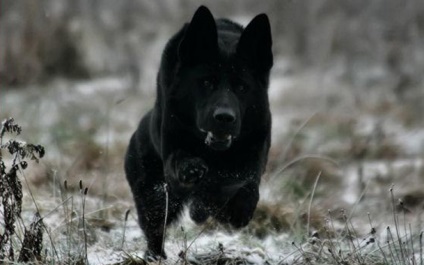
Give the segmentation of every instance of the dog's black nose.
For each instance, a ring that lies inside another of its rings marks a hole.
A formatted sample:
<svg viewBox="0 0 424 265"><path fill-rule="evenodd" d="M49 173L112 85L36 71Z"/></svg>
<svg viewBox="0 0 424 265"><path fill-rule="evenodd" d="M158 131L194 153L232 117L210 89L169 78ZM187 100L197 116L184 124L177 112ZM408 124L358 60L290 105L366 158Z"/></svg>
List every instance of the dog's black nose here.
<svg viewBox="0 0 424 265"><path fill-rule="evenodd" d="M235 122L236 118L236 114L235 113L232 109L228 108L218 108L214 111L213 116L216 121L218 121L224 123L231 123Z"/></svg>

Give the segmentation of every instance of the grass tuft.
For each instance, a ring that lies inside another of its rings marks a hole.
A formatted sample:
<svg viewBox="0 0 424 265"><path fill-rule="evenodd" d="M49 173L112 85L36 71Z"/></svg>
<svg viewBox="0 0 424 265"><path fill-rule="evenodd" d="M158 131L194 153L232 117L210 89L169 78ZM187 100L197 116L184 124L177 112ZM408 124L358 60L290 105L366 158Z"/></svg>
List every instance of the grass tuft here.
<svg viewBox="0 0 424 265"><path fill-rule="evenodd" d="M344 265L395 264L403 265L410 264L414 265L423 264L422 243L422 238L423 232L414 235L410 224L408 224L405 218L400 219L397 211L393 186L390 189L390 199L392 204L393 226L386 226L386 234L384 238L380 238L369 213L367 213L370 226L369 232L364 235L360 235L361 227L356 227L343 209L340 213L343 221L343 228L336 224L339 221L334 219L334 213L329 210L326 224L324 228L325 233L321 235L316 232L302 245L293 242L293 246L296 250L292 255L282 260L280 264L331 264ZM286 262L290 257L294 261L291 263Z"/></svg>

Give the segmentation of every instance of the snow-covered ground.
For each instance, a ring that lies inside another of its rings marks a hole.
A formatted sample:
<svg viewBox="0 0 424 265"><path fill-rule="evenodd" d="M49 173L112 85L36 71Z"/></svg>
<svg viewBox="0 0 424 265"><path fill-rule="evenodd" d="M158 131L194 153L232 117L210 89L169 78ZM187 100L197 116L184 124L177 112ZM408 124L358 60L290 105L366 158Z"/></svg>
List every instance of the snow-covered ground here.
<svg viewBox="0 0 424 265"><path fill-rule="evenodd" d="M273 143L270 155L270 169L261 187L261 203L278 205L290 212L293 222L284 230L275 230L271 226L265 228L267 234L261 237L255 236L249 227L241 231L231 231L225 228L197 227L185 214L179 224L169 229L166 247L169 257L167 264L178 262L180 252L189 246L188 259L199 264L212 253L229 257L243 257L248 264L263 264L292 263L299 255L299 249L292 241L301 245L308 236L296 234L300 213L296 213L296 207L309 201L311 192L316 192L311 206L322 210L321 222L327 221L326 210L344 208L352 214L352 221L360 233L366 234L369 229L367 212L371 213L375 227L384 227L391 224L391 202L388 190L394 183L396 196L421 196L424 184L424 123L418 107L406 110L400 101L377 99L386 92L383 87L357 102L353 86L342 82L330 73L324 78L313 73L285 74L284 68L291 64L282 57L277 63L279 71L274 72L269 91L273 115ZM154 89L133 92L131 80L125 77L112 76L85 81L70 81L58 79L43 85L35 85L25 89L3 90L0 99L0 119L12 116L23 129L21 139L43 145L46 149L46 155L38 165L31 163L31 169L25 173L23 220L31 220L37 204L49 232L44 238L45 249L55 258L80 255L85 252L85 241L81 233L82 197L77 187L80 180L89 188L86 203L85 215L88 234L87 247L89 264L115 264L131 256L142 257L145 246L142 233L138 226L130 192L122 168L123 157L128 140L140 117L153 105ZM407 217L415 228L421 229L422 204L412 205ZM320 164L315 168L305 164L306 158L290 166L283 166L303 156L337 163L330 166ZM312 170L313 177L324 172L316 187L300 180L306 178L305 169ZM294 183L298 179L308 194L294 196ZM131 209L128 221L124 222L125 211ZM69 188L65 191L62 186L66 179ZM415 96L423 96L419 90ZM323 175L333 175L328 179ZM384 110L377 109L380 104Z"/></svg>

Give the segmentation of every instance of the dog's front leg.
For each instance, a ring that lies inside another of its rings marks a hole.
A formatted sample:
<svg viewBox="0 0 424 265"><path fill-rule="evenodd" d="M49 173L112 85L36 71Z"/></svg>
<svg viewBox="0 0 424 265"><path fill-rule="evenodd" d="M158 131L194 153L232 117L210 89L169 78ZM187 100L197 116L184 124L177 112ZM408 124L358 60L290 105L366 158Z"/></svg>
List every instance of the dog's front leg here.
<svg viewBox="0 0 424 265"><path fill-rule="evenodd" d="M208 170L208 167L202 158L192 156L185 152L180 150L177 150L168 156L165 162L165 177L171 188L176 194L185 194L193 189L201 180L206 174Z"/></svg>

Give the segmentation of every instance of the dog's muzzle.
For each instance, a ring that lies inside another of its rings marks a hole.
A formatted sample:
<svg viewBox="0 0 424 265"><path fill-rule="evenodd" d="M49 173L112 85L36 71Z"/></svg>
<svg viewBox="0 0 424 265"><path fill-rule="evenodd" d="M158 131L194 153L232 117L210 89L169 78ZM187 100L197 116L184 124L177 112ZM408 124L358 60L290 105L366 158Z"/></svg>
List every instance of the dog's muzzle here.
<svg viewBox="0 0 424 265"><path fill-rule="evenodd" d="M206 137L204 141L207 146L214 150L221 151L226 150L230 148L237 133L239 126L238 116L237 112L233 108L225 107L217 107L208 116L207 122L205 127L199 130L206 134Z"/></svg>
<svg viewBox="0 0 424 265"><path fill-rule="evenodd" d="M230 134L225 134L219 135L214 133L210 131L208 131L206 136L205 143L207 145L213 149L215 150L222 151L228 149L231 145L233 140L233 136Z"/></svg>

